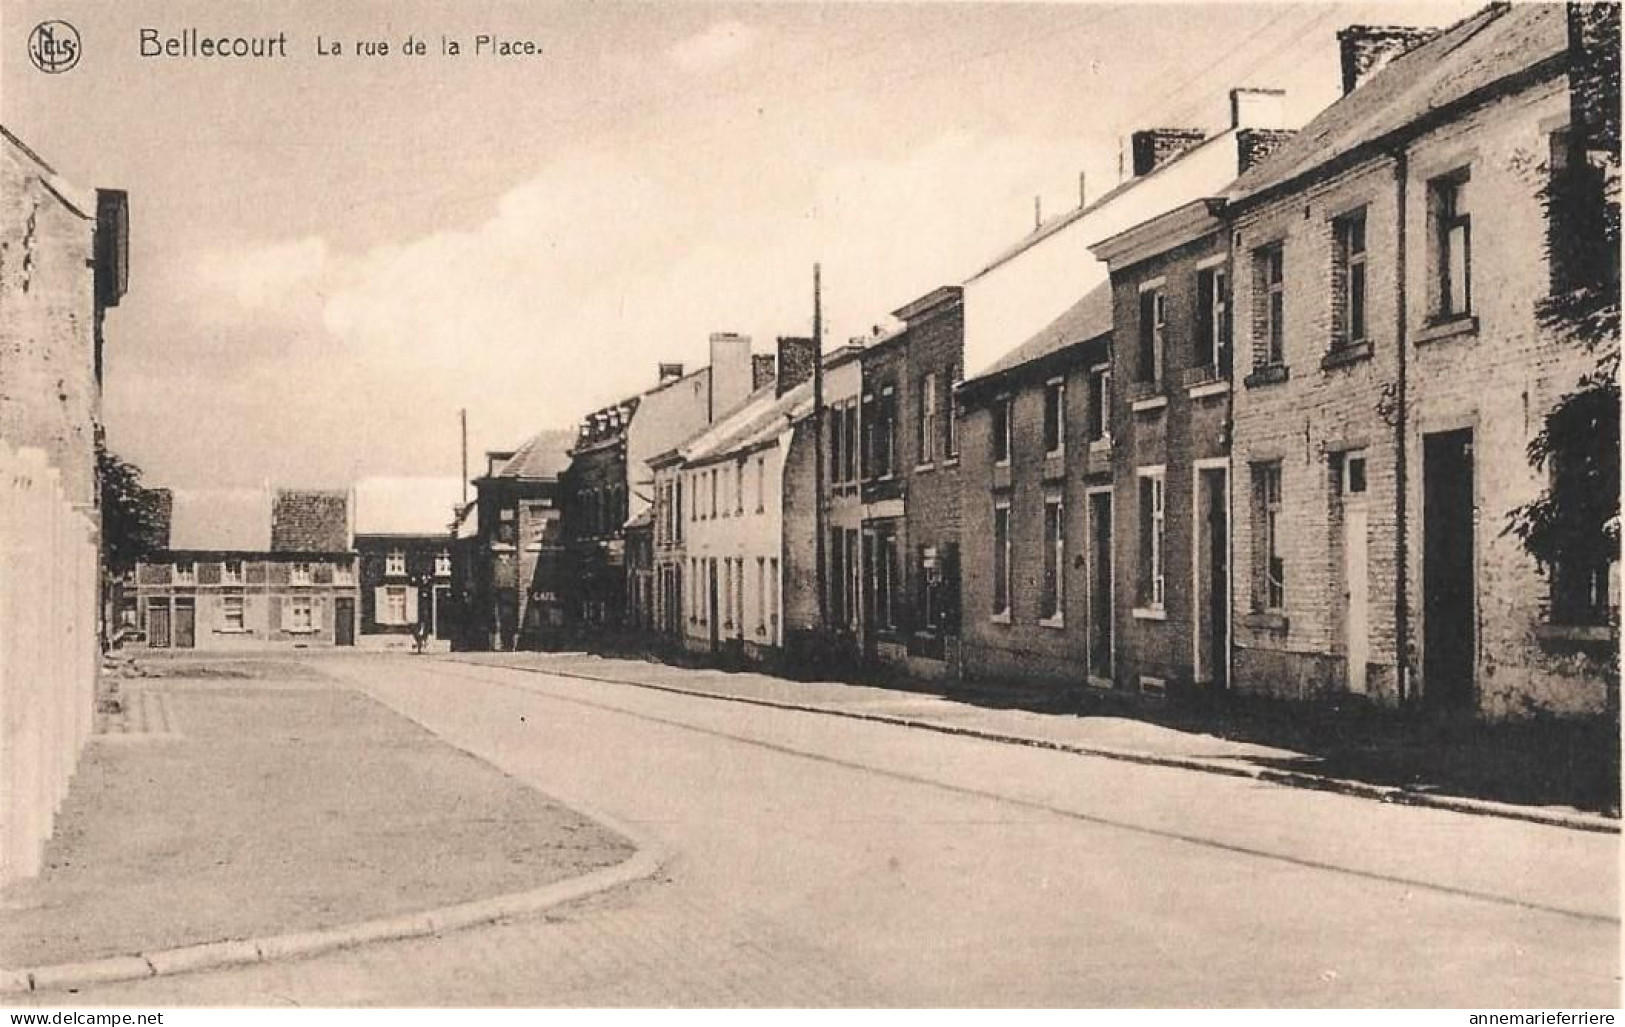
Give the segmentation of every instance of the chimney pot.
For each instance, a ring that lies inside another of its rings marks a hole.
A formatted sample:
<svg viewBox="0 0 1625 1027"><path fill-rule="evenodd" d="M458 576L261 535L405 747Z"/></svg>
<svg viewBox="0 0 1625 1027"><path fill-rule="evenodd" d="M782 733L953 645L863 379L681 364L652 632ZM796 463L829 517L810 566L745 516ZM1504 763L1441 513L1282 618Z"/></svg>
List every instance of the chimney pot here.
<svg viewBox="0 0 1625 1027"><path fill-rule="evenodd" d="M1086 172L1080 171L1078 176L1079 194L1079 209L1087 207Z"/></svg>

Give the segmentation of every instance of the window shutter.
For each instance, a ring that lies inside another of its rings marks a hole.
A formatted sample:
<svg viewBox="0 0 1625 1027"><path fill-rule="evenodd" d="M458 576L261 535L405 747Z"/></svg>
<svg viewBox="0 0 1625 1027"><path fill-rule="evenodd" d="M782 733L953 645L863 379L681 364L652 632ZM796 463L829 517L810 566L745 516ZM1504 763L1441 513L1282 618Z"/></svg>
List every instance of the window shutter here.
<svg viewBox="0 0 1625 1027"><path fill-rule="evenodd" d="M272 630L281 630L284 623L283 610L284 602L281 597L270 597L269 602L269 612L270 626Z"/></svg>
<svg viewBox="0 0 1625 1027"><path fill-rule="evenodd" d="M386 586L376 586L374 590L374 622L381 625L390 623L387 590Z"/></svg>
<svg viewBox="0 0 1625 1027"><path fill-rule="evenodd" d="M409 587L406 592L405 619L407 624L416 624L418 620L418 592L416 588Z"/></svg>

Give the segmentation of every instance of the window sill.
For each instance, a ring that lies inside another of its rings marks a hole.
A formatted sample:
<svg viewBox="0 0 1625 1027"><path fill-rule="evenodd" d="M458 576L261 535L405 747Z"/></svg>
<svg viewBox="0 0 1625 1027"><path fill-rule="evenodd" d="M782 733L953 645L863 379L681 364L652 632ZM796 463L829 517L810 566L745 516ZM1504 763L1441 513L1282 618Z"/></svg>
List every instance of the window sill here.
<svg viewBox="0 0 1625 1027"><path fill-rule="evenodd" d="M1165 608L1151 607L1137 607L1132 610L1132 617L1137 620L1160 621L1166 621L1167 613Z"/></svg>
<svg viewBox="0 0 1625 1027"><path fill-rule="evenodd" d="M993 614L989 616L989 622L993 624L1006 625L1011 624L1011 615L1007 610L1006 612Z"/></svg>
<svg viewBox="0 0 1625 1027"><path fill-rule="evenodd" d="M1131 404L1131 410L1135 413L1142 413L1161 409L1167 406L1168 402L1167 396L1161 394L1135 400Z"/></svg>
<svg viewBox="0 0 1625 1027"><path fill-rule="evenodd" d="M1006 458L995 460L992 466L996 469L1008 469L1010 466L1010 460L1007 456Z"/></svg>
<svg viewBox="0 0 1625 1027"><path fill-rule="evenodd" d="M1615 629L1610 625L1547 623L1535 626L1536 638L1542 642L1593 643L1613 643L1616 633Z"/></svg>
<svg viewBox="0 0 1625 1027"><path fill-rule="evenodd" d="M1335 345L1322 357L1321 366L1324 371L1351 365L1371 358L1373 353L1372 343L1369 339Z"/></svg>
<svg viewBox="0 0 1625 1027"><path fill-rule="evenodd" d="M1479 326L1477 316L1469 315L1429 318L1425 326L1417 332L1413 338L1413 343L1420 344L1466 335L1477 336Z"/></svg>
<svg viewBox="0 0 1625 1027"><path fill-rule="evenodd" d="M959 466L959 456L953 456L943 461L942 465L944 469L953 468Z"/></svg>
<svg viewBox="0 0 1625 1027"><path fill-rule="evenodd" d="M1285 614L1277 612L1252 612L1244 616L1243 621L1244 625L1252 629L1283 633L1287 631L1290 623L1289 619Z"/></svg>
<svg viewBox="0 0 1625 1027"><path fill-rule="evenodd" d="M283 630L288 634L293 635L314 635L318 633L317 628L287 628Z"/></svg>
<svg viewBox="0 0 1625 1027"><path fill-rule="evenodd" d="M1271 364L1259 367L1245 377L1244 385L1250 388L1260 386L1281 383L1287 381L1290 377L1289 367L1284 364Z"/></svg>
<svg viewBox="0 0 1625 1027"><path fill-rule="evenodd" d="M930 471L935 469L935 462L926 462L915 465L914 473L921 473Z"/></svg>
<svg viewBox="0 0 1625 1027"><path fill-rule="evenodd" d="M1110 689L1114 688L1114 683L1111 678L1102 677L1093 674L1089 674L1086 679L1086 683L1091 687L1099 689Z"/></svg>
<svg viewBox="0 0 1625 1027"><path fill-rule="evenodd" d="M1113 447L1113 439L1109 436L1090 441L1088 448L1090 454L1110 454Z"/></svg>
<svg viewBox="0 0 1625 1027"><path fill-rule="evenodd" d="M218 628L214 629L213 633L219 635L244 635L253 633L249 629L243 628Z"/></svg>
<svg viewBox="0 0 1625 1027"><path fill-rule="evenodd" d="M1217 379L1193 385L1187 387L1187 396L1192 399L1198 399L1228 394L1230 390L1230 382L1226 379Z"/></svg>
<svg viewBox="0 0 1625 1027"><path fill-rule="evenodd" d="M1055 630L1064 630L1065 626L1064 617L1058 616L1057 617L1040 619L1038 623L1040 627Z"/></svg>

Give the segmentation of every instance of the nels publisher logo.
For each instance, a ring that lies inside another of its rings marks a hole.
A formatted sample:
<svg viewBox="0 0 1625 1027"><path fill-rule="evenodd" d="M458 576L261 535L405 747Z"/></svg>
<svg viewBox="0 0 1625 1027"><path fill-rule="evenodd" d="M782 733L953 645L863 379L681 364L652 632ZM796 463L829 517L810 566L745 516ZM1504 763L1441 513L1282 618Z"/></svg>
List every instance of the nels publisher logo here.
<svg viewBox="0 0 1625 1027"><path fill-rule="evenodd" d="M65 21L53 20L39 23L28 37L28 54L33 63L40 71L50 74L59 74L71 70L79 61L82 50L80 35L76 28Z"/></svg>

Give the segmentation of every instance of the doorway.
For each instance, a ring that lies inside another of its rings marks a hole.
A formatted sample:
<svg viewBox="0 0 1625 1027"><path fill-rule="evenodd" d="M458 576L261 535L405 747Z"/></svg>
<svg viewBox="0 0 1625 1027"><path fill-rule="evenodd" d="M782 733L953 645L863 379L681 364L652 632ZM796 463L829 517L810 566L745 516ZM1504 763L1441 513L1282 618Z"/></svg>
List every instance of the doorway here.
<svg viewBox="0 0 1625 1027"><path fill-rule="evenodd" d="M1342 455L1339 477L1339 491L1343 526L1342 559L1346 669L1346 687L1352 694L1367 693L1370 643L1369 616L1369 553L1366 457L1365 451L1351 451Z"/></svg>
<svg viewBox="0 0 1625 1027"><path fill-rule="evenodd" d="M1196 524L1194 564L1196 576L1193 586L1195 630L1194 651L1196 681L1220 689L1228 685L1229 644L1228 493L1228 460L1221 458L1215 462L1201 461L1196 464L1194 506Z"/></svg>
<svg viewBox="0 0 1625 1027"><path fill-rule="evenodd" d="M708 608L709 618L708 623L710 651L714 654L720 650L719 582L717 559L711 558L707 561L708 573Z"/></svg>
<svg viewBox="0 0 1625 1027"><path fill-rule="evenodd" d="M353 646L355 642L355 602L353 598L341 596L334 599L334 641L336 646Z"/></svg>
<svg viewBox="0 0 1625 1027"><path fill-rule="evenodd" d="M147 616L147 638L149 647L158 648L166 648L171 646L170 619L170 604L168 599L149 601Z"/></svg>
<svg viewBox="0 0 1625 1027"><path fill-rule="evenodd" d="M1088 611L1089 621L1088 648L1088 675L1094 682L1110 687L1113 675L1113 642L1112 575L1113 558L1112 491L1109 486L1089 490L1087 496L1089 523Z"/></svg>
<svg viewBox="0 0 1625 1027"><path fill-rule="evenodd" d="M1474 552L1475 548L1474 458L1472 429L1425 434L1423 452L1423 575L1424 609L1423 695L1425 704L1433 709L1470 710L1474 702L1476 637Z"/></svg>
<svg viewBox="0 0 1625 1027"><path fill-rule="evenodd" d="M193 649L196 644L196 619L195 600L188 598L176 598L174 608L174 647L179 648Z"/></svg>

